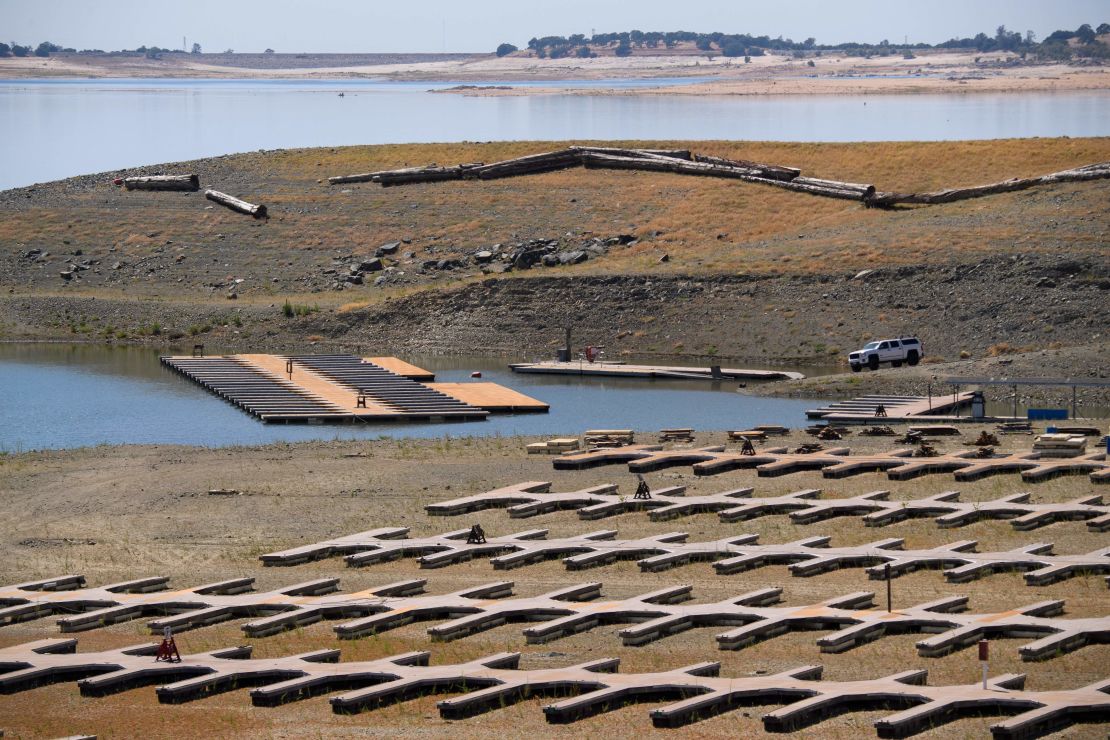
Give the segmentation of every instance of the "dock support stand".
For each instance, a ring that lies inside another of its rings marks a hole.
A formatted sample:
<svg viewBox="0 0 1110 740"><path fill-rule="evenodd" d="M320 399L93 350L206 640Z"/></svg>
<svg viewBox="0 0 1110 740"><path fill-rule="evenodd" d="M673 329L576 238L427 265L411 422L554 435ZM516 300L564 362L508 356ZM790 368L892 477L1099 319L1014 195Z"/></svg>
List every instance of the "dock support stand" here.
<svg viewBox="0 0 1110 740"><path fill-rule="evenodd" d="M163 639L158 649L156 656L156 662L163 662L178 663L182 660L174 639L172 632L172 628L168 626L164 628Z"/></svg>

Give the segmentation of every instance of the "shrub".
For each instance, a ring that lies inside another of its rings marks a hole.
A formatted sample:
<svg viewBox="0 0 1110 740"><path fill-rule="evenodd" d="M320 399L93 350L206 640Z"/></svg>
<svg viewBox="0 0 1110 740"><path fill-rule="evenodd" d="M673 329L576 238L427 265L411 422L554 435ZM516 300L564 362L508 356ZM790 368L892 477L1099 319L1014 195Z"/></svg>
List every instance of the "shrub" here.
<svg viewBox="0 0 1110 740"><path fill-rule="evenodd" d="M502 57L518 51L518 47L509 43L502 43L497 48L495 52L497 57Z"/></svg>

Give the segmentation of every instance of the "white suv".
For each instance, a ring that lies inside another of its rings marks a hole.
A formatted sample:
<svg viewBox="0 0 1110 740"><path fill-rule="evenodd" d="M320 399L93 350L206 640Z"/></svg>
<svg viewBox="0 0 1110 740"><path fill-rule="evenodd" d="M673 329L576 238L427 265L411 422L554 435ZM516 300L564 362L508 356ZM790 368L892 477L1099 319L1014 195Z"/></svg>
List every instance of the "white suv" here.
<svg viewBox="0 0 1110 740"><path fill-rule="evenodd" d="M923 346L917 337L901 337L896 339L886 339L870 342L865 347L858 351L850 353L849 362L853 372L859 372L865 367L876 371L882 363L889 363L894 367L899 367L904 363L913 366L917 365L924 356Z"/></svg>

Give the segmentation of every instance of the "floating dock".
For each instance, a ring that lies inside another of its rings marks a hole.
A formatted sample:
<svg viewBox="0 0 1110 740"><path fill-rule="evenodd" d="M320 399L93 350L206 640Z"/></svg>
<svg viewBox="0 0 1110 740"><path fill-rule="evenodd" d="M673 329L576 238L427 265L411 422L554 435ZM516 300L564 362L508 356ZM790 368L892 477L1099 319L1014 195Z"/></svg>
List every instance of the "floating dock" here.
<svg viewBox="0 0 1110 740"><path fill-rule="evenodd" d="M559 361L543 361L532 363L518 363L508 365L513 372L568 375L701 380L751 380L766 381L804 379L804 374L790 371L773 371L726 368L673 366L631 365L617 362Z"/></svg>
<svg viewBox="0 0 1110 740"><path fill-rule="evenodd" d="M882 395L869 395L805 411L807 418L835 422L870 422L936 420L956 420L949 413L970 404L973 396L971 391L930 397ZM886 415L875 415L880 404Z"/></svg>
<svg viewBox="0 0 1110 740"><path fill-rule="evenodd" d="M435 374L393 358L362 358L352 355L277 356L260 353L211 357L162 357L161 362L263 421L289 423L410 421L417 422L484 420L490 412L547 412L550 408L545 403L493 383L425 383L414 378L433 380Z"/></svg>

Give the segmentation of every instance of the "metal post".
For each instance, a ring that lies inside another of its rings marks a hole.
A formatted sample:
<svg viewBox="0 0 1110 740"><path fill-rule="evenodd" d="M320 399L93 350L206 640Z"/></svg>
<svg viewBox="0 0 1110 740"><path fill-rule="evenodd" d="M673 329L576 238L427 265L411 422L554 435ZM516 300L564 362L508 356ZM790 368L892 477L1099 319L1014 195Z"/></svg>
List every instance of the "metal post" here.
<svg viewBox="0 0 1110 740"><path fill-rule="evenodd" d="M293 360L289 359L286 363L286 371L288 375L290 380L292 379L293 367Z"/></svg>
<svg viewBox="0 0 1110 740"><path fill-rule="evenodd" d="M1073 385L1072 388L1072 418L1073 420L1077 418L1077 386Z"/></svg>
<svg viewBox="0 0 1110 740"><path fill-rule="evenodd" d="M1016 419L1018 415L1018 386L1015 384L1013 387L1013 417Z"/></svg>
<svg viewBox="0 0 1110 740"><path fill-rule="evenodd" d="M929 407L930 413L932 410L932 384L930 381L927 385L928 389L928 397Z"/></svg>
<svg viewBox="0 0 1110 740"><path fill-rule="evenodd" d="M887 609L888 613L892 613L892 595L891 572L891 567L888 562L885 566L884 571L886 580L887 594Z"/></svg>

